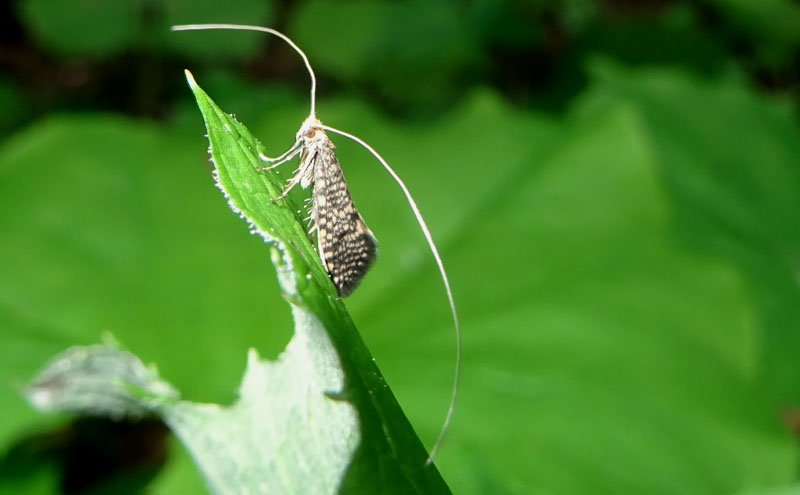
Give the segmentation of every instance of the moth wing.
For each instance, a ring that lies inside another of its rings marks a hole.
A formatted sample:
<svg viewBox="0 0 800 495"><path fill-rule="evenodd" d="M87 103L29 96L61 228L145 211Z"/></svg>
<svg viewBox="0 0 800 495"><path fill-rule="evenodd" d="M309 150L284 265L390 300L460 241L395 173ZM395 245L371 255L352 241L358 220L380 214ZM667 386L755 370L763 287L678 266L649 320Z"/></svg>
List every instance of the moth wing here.
<svg viewBox="0 0 800 495"><path fill-rule="evenodd" d="M377 254L377 241L359 213L356 209L347 187L338 161L331 147L325 147L315 155L313 202L313 219L316 224L318 251L326 271L336 287L340 297L346 297L355 289L374 261Z"/></svg>

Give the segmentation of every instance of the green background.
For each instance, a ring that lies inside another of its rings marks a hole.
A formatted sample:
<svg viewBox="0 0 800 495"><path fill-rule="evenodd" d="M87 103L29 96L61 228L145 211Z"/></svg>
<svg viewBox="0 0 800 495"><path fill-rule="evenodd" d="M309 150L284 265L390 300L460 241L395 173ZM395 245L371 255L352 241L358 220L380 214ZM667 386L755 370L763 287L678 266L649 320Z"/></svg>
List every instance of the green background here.
<svg viewBox="0 0 800 495"><path fill-rule="evenodd" d="M427 220L449 271L464 330L464 368L460 401L437 465L455 494L798 494L800 408L800 134L800 4L789 0L621 1L409 1L203 2L16 0L0 18L0 356L0 493L198 493L203 485L182 448L155 424L115 424L36 413L19 392L48 358L69 346L97 343L108 331L192 400L232 403L250 346L273 358L284 348L293 327L264 244L229 208L211 180L203 124L181 72L186 67L219 105L242 120L275 155L288 147L308 110L308 78L297 56L279 41L257 33L221 32L171 33L169 24L222 21L266 25L286 31L307 53L319 77L317 115L324 123L358 135L374 146L405 179ZM454 339L441 281L402 194L372 158L355 144L333 137L355 202L381 244L378 262L346 304L409 419L430 448L445 414L452 378Z"/></svg>

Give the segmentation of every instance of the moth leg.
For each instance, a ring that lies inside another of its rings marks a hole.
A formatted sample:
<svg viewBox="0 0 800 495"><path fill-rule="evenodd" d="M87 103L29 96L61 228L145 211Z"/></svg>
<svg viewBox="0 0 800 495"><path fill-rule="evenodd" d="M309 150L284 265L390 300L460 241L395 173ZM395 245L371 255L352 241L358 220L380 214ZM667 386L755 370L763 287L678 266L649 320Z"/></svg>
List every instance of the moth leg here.
<svg viewBox="0 0 800 495"><path fill-rule="evenodd" d="M284 198L290 191L295 186L300 182L300 174L296 174L289 182L280 195L276 197L271 199L272 203L278 201Z"/></svg>
<svg viewBox="0 0 800 495"><path fill-rule="evenodd" d="M302 148L298 148L289 155L277 162L265 167L258 167L258 170L264 171L271 170L291 160L298 154L302 151Z"/></svg>
<svg viewBox="0 0 800 495"><path fill-rule="evenodd" d="M301 140L297 140L288 150L278 157L273 158L269 157L262 153L259 153L259 158L263 161L270 163L278 161L282 164L282 163L291 158L286 158L292 156L296 153L302 142Z"/></svg>
<svg viewBox="0 0 800 495"><path fill-rule="evenodd" d="M296 172L294 176L289 180L287 185L279 196L270 200L273 202L283 199L289 192L293 188L302 181L303 177L308 174L312 166L312 163L309 159L306 163L302 163L300 167ZM295 152L298 153L303 148L301 148Z"/></svg>
<svg viewBox="0 0 800 495"><path fill-rule="evenodd" d="M291 153L285 156L275 163L265 167L258 167L258 170L265 171L273 169L291 160L298 154L302 151L302 147L299 147L291 151Z"/></svg>

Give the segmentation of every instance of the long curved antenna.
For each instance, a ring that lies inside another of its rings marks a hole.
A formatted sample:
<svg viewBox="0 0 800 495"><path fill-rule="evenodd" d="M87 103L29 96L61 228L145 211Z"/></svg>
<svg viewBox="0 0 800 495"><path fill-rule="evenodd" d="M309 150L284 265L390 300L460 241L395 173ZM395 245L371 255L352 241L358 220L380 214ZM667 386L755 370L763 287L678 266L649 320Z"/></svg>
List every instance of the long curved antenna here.
<svg viewBox="0 0 800 495"><path fill-rule="evenodd" d="M412 196L403 181L381 156L369 145L359 138L349 133L324 125L318 125L323 129L346 137L358 143L370 152L383 166L398 184L404 193L419 225L427 241L429 247L438 267L446 292L455 328L456 338L456 359L452 392L450 404L443 424L438 437L425 464L432 463L443 441L445 434L449 427L453 414L458 393L461 369L462 347L462 339L460 326L454 300L449 281L443 263L427 226Z"/></svg>
<svg viewBox="0 0 800 495"><path fill-rule="evenodd" d="M402 180L381 156L369 145L358 137L340 130L320 124L316 124L321 128L346 137L358 143L370 152L384 167L398 184L404 193L427 242L438 267L446 292L455 328L456 340L456 359L452 393L449 407L440 432L425 464L431 464L439 450L451 422L458 394L461 370L462 348L462 336L456 308L449 281L443 263L427 226L412 196ZM248 25L224 24L193 24L189 25L174 25L171 29L175 31L219 29L246 30L265 32L279 37L289 44L302 58L308 71L311 80L310 101L310 111L308 119L316 119L315 110L316 78L307 56L290 38L278 31L267 27Z"/></svg>
<svg viewBox="0 0 800 495"><path fill-rule="evenodd" d="M218 29L243 30L259 31L269 33L279 37L287 43L300 55L304 62L310 76L311 81L310 100L310 112L309 117L315 118L315 104L316 80L314 72L306 55L289 37L278 31L270 28L250 25L222 24L192 24L188 25L177 25L170 27L174 31L201 30Z"/></svg>

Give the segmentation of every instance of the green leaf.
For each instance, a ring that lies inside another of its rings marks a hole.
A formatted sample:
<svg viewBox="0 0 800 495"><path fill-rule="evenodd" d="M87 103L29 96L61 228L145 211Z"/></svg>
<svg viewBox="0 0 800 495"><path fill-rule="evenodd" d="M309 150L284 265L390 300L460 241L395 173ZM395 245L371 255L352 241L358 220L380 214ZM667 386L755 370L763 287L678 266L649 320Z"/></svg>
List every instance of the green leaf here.
<svg viewBox="0 0 800 495"><path fill-rule="evenodd" d="M42 44L49 47L58 54L74 55L78 54L107 55L118 53L126 48L128 44L137 39L137 32L140 27L140 3L129 0L112 1L102 0L74 3L61 2L57 0L29 0L20 4L23 19Z"/></svg>
<svg viewBox="0 0 800 495"><path fill-rule="evenodd" d="M28 389L28 398L40 409L117 417L126 416L141 417L147 411L160 415L188 449L204 475L211 493L236 494L264 489L285 494L301 489L305 493L335 493L360 439L356 411L348 402L329 398L326 394L338 394L342 390L344 378L324 329L312 314L295 306L294 314L298 323L295 336L278 362L261 361L253 349L250 354L238 401L231 407L177 401L174 389L160 379L153 368L147 368L132 354L109 347L100 346L72 348L54 358L38 375Z"/></svg>
<svg viewBox="0 0 800 495"><path fill-rule="evenodd" d="M36 377L27 390L28 399L41 410L74 412L92 415L105 416L115 419L129 418L138 419L147 415L151 407L146 398L152 396L154 401L165 402L177 397L177 392L168 384L159 379L155 370L145 368L135 355L106 346L73 347L52 359ZM136 390L126 390L126 386Z"/></svg>
<svg viewBox="0 0 800 495"><path fill-rule="evenodd" d="M753 488L744 491L736 495L800 495L800 485L794 484L793 485L784 487Z"/></svg>
<svg viewBox="0 0 800 495"><path fill-rule="evenodd" d="M211 156L216 166L215 179L227 198L232 209L249 222L253 233L258 233L267 241L279 246L292 245L302 258L302 262L311 270L317 284L326 288L329 297L336 293L319 261L301 219L303 208L290 198L273 205L272 198L281 195L283 184L277 173L263 173L258 170L264 165L257 155L263 148L242 124L220 110L197 85L187 70L189 84L196 97L207 127ZM291 286L289 294L293 296L308 284L304 274L294 283L285 282ZM337 310L344 311L340 305Z"/></svg>
<svg viewBox="0 0 800 495"><path fill-rule="evenodd" d="M216 106L187 72L188 79L206 123L212 157L216 167L216 177L232 208L243 216L251 225L252 229L281 250L283 263L279 272L282 288L294 311L303 306L319 320L326 330L340 361L346 384L341 396L353 404L358 412L361 428L361 443L343 483L342 493L356 493L362 490L375 490L377 486L385 493L447 493L448 489L434 467L425 465L426 453L382 377L323 268L301 221L302 209L291 197L276 203L271 202L282 190L283 184L277 174L258 171L262 164L257 155L263 147L243 126Z"/></svg>
<svg viewBox="0 0 800 495"><path fill-rule="evenodd" d="M756 2L745 0L708 0L709 3L719 11L718 15L732 27L736 35L746 40L754 45L760 58L769 65L786 64L790 66L800 44L800 7L797 3L790 0L763 0Z"/></svg>
<svg viewBox="0 0 800 495"><path fill-rule="evenodd" d="M281 180L274 174L261 173L256 150L262 148L242 125L221 111L189 77L190 83L206 121L216 177L232 208L249 222L252 230L274 245L272 259L277 269L283 294L290 303L295 321L295 336L276 364L259 361L252 350L237 402L229 407L175 400L175 391L132 355L106 347L75 348L59 356L39 374L28 392L31 401L42 409L120 416L140 416L147 410L160 415L184 443L199 466L214 493L238 493L272 487L280 492L335 493L359 493L380 487L383 493L450 493L435 467L426 465L427 455L366 349L315 254L294 200L270 201L281 192Z"/></svg>
<svg viewBox="0 0 800 495"><path fill-rule="evenodd" d="M412 107L424 112L442 104L441 95L456 96L463 82L487 60L475 33L465 21L465 10L449 2L412 1L399 3L362 0L333 1L327 0L313 0L299 5L289 31L298 44L302 46L319 71L347 81L356 80L377 89L384 104L393 104L405 111ZM359 29L342 30L337 27L359 18ZM431 50L429 40L435 40L437 50Z"/></svg>
<svg viewBox="0 0 800 495"><path fill-rule="evenodd" d="M250 23L255 19L267 24L273 12L272 1L254 2L246 0L229 0L224 3L208 0L158 2L146 5L134 0L99 0L71 2L63 2L59 0L27 0L20 3L22 19L40 43L58 55L75 56L114 56L134 47L151 49L163 47L208 58L242 56L254 53L262 46L263 37L229 34L223 38L217 33L190 34L177 36L169 32L169 25L199 22L204 19L213 19L217 22Z"/></svg>

